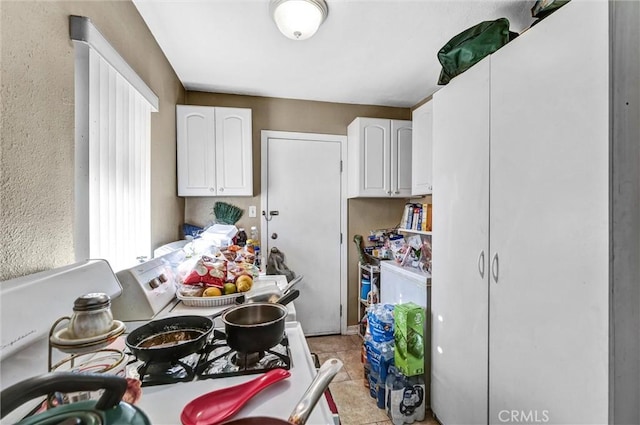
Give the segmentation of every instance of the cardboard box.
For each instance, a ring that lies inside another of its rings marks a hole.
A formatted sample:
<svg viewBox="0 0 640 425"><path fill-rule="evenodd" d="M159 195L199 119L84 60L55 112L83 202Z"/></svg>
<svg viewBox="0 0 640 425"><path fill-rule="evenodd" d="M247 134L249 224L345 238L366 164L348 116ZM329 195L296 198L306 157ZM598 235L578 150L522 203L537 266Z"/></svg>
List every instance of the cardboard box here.
<svg viewBox="0 0 640 425"><path fill-rule="evenodd" d="M424 334L425 322L425 310L421 307L414 303L397 304L394 309L394 316L395 328L394 332L395 346L395 351L394 355L395 365L405 376L412 376L419 375L424 373L424 360L426 343Z"/></svg>

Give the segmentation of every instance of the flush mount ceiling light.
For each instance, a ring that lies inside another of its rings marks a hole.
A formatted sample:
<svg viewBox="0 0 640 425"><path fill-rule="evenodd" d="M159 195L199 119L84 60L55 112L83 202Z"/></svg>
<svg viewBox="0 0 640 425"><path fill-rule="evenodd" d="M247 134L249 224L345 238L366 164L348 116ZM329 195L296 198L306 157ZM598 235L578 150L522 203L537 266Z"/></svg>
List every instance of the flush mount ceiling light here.
<svg viewBox="0 0 640 425"><path fill-rule="evenodd" d="M294 40L304 40L313 36L327 16L328 12L328 8L325 0L271 0L270 7L271 14L279 30L287 37Z"/></svg>

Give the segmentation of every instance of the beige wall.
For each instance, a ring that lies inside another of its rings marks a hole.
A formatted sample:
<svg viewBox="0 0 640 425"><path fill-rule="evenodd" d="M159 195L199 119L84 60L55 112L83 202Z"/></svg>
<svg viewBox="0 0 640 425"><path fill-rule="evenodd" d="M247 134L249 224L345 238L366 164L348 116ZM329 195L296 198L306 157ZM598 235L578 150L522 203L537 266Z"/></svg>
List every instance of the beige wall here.
<svg viewBox="0 0 640 425"><path fill-rule="evenodd" d="M152 115L151 179L152 237L153 247L177 239L184 212L184 201L176 196L175 165L175 104L184 101L184 89L134 6L129 0L111 1L13 1L1 0L0 4L1 34L1 92L0 115L1 122L0 181L0 280L64 265L74 261L73 234L74 219L74 50L68 34L68 16L72 14L87 16L159 97L161 111Z"/></svg>
<svg viewBox="0 0 640 425"><path fill-rule="evenodd" d="M356 116L410 119L410 109L217 94L185 91L130 0L106 1L48 1L38 2L1 0L0 4L2 72L1 76L0 225L0 280L64 265L74 261L73 238L74 182L74 50L68 35L68 16L74 14L88 17L160 98L160 112L152 115L152 247L178 239L182 222L204 225L212 219L210 212L216 200L231 202L246 209L250 205L260 206L260 133L262 129L345 135L347 126ZM176 197L175 162L175 105L181 103L216 106L247 107L253 109L254 171L254 198L180 198ZM349 225L347 242L349 246L349 289L348 322L354 325L357 320L357 257L352 241L354 233L366 234L371 229L396 226L405 200L349 200ZM248 228L253 225L260 226L260 220L245 217L239 224Z"/></svg>
<svg viewBox="0 0 640 425"><path fill-rule="evenodd" d="M241 107L252 108L253 130L254 197L221 198L186 198L185 220L195 225L205 225L212 219L211 210L215 201L225 201L246 209L250 205L255 205L260 209L260 142L261 130L268 130L346 135L348 123L359 116L399 119L411 119L410 109L295 100L195 92L188 91L186 96L187 104L213 106ZM357 324L357 267L358 257L352 240L354 234L368 235L369 230L385 227L395 227L399 222L406 200L366 199L355 199L348 202L349 227L345 243L348 243L348 324ZM237 225L248 228L253 225L260 227L260 218L250 219L244 216Z"/></svg>

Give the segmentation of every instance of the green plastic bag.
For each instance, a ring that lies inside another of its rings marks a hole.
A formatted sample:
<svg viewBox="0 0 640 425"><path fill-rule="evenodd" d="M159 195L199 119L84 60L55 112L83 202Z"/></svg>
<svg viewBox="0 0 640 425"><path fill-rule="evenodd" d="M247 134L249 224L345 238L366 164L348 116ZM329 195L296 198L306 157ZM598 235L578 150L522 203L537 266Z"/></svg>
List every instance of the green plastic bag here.
<svg viewBox="0 0 640 425"><path fill-rule="evenodd" d="M541 19L547 16L570 1L571 0L537 0L531 10L532 17L540 18Z"/></svg>
<svg viewBox="0 0 640 425"><path fill-rule="evenodd" d="M454 77L464 72L485 57L490 54L496 51L518 35L519 34L509 31L509 21L505 18L501 18L493 21L484 21L460 33L447 42L440 50L437 56L442 66L442 70L438 82L439 85L446 85Z"/></svg>

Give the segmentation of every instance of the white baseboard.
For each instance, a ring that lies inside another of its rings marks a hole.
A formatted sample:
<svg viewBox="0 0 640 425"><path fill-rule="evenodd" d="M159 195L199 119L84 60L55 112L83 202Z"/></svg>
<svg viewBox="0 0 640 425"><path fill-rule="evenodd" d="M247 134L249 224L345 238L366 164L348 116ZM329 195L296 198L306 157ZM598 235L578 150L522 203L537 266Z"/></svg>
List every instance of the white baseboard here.
<svg viewBox="0 0 640 425"><path fill-rule="evenodd" d="M358 333L358 331L359 325L350 325L352 326L347 326L347 329L345 335L350 335L354 334L357 335Z"/></svg>

